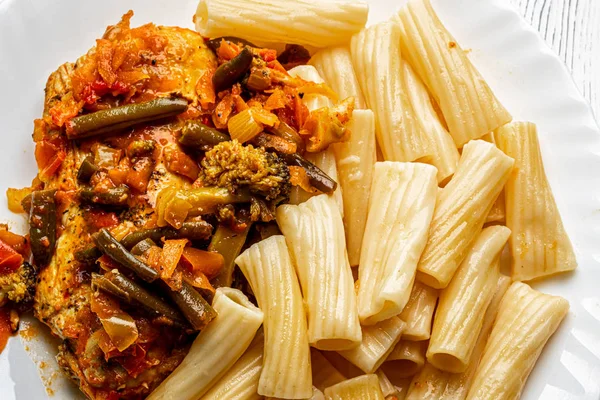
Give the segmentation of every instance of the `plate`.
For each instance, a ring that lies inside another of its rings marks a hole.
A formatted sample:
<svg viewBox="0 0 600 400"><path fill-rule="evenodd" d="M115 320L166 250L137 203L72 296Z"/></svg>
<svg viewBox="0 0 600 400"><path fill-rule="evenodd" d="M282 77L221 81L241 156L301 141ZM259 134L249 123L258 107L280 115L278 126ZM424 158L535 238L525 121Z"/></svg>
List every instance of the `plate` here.
<svg viewBox="0 0 600 400"><path fill-rule="evenodd" d="M538 125L545 167L567 230L575 247L579 265L577 271L533 285L538 289L567 298L571 304L569 315L549 342L530 377L523 394L523 399L599 400L600 395L600 242L600 132L589 106L582 98L565 67L523 19L502 0L433 0L434 5L444 23L464 48L470 50L470 57L503 103L517 120L530 120ZM59 64L84 54L109 24L114 24L129 8L137 12L132 23L138 25L151 21L158 24L191 27L197 0L106 0L99 2L71 0L0 0L0 131L4 142L0 149L0 180L2 188L27 186L36 172L31 135L34 119L41 115L45 80ZM4 400L43 399L50 393L52 399L75 399L83 397L60 373L53 358L56 344L49 344L45 329L29 319L24 323L25 333L10 340L6 350L0 356L0 391ZM386 19L397 6L386 0L370 0L369 24ZM0 195L0 220L9 222L14 229L25 229L25 220L7 210L5 197Z"/></svg>

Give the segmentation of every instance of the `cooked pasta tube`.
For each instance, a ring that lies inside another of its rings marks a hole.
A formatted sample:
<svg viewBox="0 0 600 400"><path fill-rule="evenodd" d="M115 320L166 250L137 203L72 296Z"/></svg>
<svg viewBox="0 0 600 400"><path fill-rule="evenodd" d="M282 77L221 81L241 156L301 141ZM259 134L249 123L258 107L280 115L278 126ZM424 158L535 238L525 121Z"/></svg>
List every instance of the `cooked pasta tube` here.
<svg viewBox="0 0 600 400"><path fill-rule="evenodd" d="M463 373L468 367L475 344L481 330L485 313L492 298L497 281L500 274L499 267L500 255L511 233L509 229L503 226L492 226L484 229L478 237L448 286L441 292L439 302L435 316L429 346L427 352L427 360L433 365L439 369L454 373Z"/></svg>
<svg viewBox="0 0 600 400"><path fill-rule="evenodd" d="M366 373L374 373L385 360L393 349L400 339L403 330L406 324L399 317L392 317L375 325L369 326L363 326L362 336L362 340L358 347L348 350L338 351L339 354Z"/></svg>
<svg viewBox="0 0 600 400"><path fill-rule="evenodd" d="M396 394L397 392L396 388L394 386L388 378L381 368L377 370L375 374L377 375L382 392L383 396L387 399L388 396L392 396Z"/></svg>
<svg viewBox="0 0 600 400"><path fill-rule="evenodd" d="M344 222L348 255L350 265L355 266L359 264L361 247L367 218L368 208L373 170L376 160L376 143L373 112L369 110L354 110L349 127L352 133L349 141L334 144L333 148L336 158L338 181L344 194L343 198L344 208Z"/></svg>
<svg viewBox="0 0 600 400"><path fill-rule="evenodd" d="M511 121L511 116L494 95L491 89L452 36L442 24L428 0L410 0L400 11L401 43L403 56L415 69L437 101L457 147L461 147L470 140L478 138Z"/></svg>
<svg viewBox="0 0 600 400"><path fill-rule="evenodd" d="M411 66L406 60L402 60L402 74L404 81L404 87L414 110L416 119L424 133L423 138L428 155L419 160L437 167L437 177L438 183L442 184L451 178L455 171L460 157L457 149L452 138L440 120L434 108L429 94L426 88Z"/></svg>
<svg viewBox="0 0 600 400"><path fill-rule="evenodd" d="M313 378L313 385L321 391L328 387L336 384L346 379L346 377L340 373L324 355L317 349L311 348L311 363Z"/></svg>
<svg viewBox="0 0 600 400"><path fill-rule="evenodd" d="M346 252L343 223L335 202L328 195L319 195L299 205L280 205L276 211L277 221L287 241L294 259L304 298L307 307L309 344L323 350L340 350L355 347L361 340L362 336L358 318L356 298L353 279Z"/></svg>
<svg viewBox="0 0 600 400"><path fill-rule="evenodd" d="M427 346L427 341L416 341L400 340L381 367L384 372L392 374L399 378L410 377L414 375L422 368L425 363L425 353Z"/></svg>
<svg viewBox="0 0 600 400"><path fill-rule="evenodd" d="M236 36L247 40L265 43L274 42L291 43L319 47L327 47L345 43L351 36L362 29L367 21L368 5L363 1L337 0L324 2L316 0L299 0L292 2L284 0L200 0L194 19L197 31L206 37L212 38L230 35L234 32Z"/></svg>
<svg viewBox="0 0 600 400"><path fill-rule="evenodd" d="M242 292L236 289L222 287L217 289L214 298L212 305L218 315L197 337L194 341L189 352L181 363L149 396L149 400L167 399L188 400L195 400L203 396L213 384L215 384L240 357L245 352L263 321L263 312L252 304ZM228 346L222 346L223 338L227 338Z"/></svg>
<svg viewBox="0 0 600 400"><path fill-rule="evenodd" d="M375 114L377 139L385 160L406 162L413 161L427 155L423 140L424 132L416 120L412 106L406 94L403 86L400 47L400 30L399 25L392 22L383 22L365 29L353 37L351 43L351 52L353 63L360 86L366 100L367 105Z"/></svg>
<svg viewBox="0 0 600 400"><path fill-rule="evenodd" d="M491 223L505 223L505 195L503 189L498 197L487 216L485 222L486 224Z"/></svg>
<svg viewBox="0 0 600 400"><path fill-rule="evenodd" d="M333 89L338 95L342 99L354 96L356 109L366 109L366 104L355 73L351 58L350 51L348 46L337 46L323 49L314 54L308 64L314 66L327 85Z"/></svg>
<svg viewBox="0 0 600 400"><path fill-rule="evenodd" d="M547 341L556 330L568 312L569 304L564 298L543 294L520 282L514 282L509 288L501 302L495 322L487 343L480 363L476 371L467 399L495 399L499 400L518 399L527 379Z"/></svg>
<svg viewBox="0 0 600 400"><path fill-rule="evenodd" d="M311 398L309 399L312 400L326 400L322 391L315 387L313 387L313 393Z"/></svg>
<svg viewBox="0 0 600 400"><path fill-rule="evenodd" d="M306 319L300 288L284 237L280 235L275 235L252 246L241 254L236 261L249 283L260 307L264 314L265 345L263 365L258 388L258 393L265 396L293 399L310 397L312 392L312 377Z"/></svg>
<svg viewBox="0 0 600 400"><path fill-rule="evenodd" d="M257 400L263 398L257 392L263 363L264 343L264 336L258 333L251 345L243 355L202 398L202 400Z"/></svg>
<svg viewBox="0 0 600 400"><path fill-rule="evenodd" d="M419 263L417 279L429 286L436 288L445 288L448 284L472 244L481 230L488 213L510 175L514 160L506 155L492 144L481 140L474 140L464 146L461 159L453 178L439 194L435 211L431 225L428 241Z"/></svg>
<svg viewBox="0 0 600 400"><path fill-rule="evenodd" d="M503 297L511 282L509 277L501 275L496 283L492 299L486 311L480 334L474 347L472 358L467 369L464 373L456 374L451 373L437 369L433 365L426 363L424 368L412 379L406 399L413 400L465 400L469 389L476 369L493 325L500 304Z"/></svg>
<svg viewBox="0 0 600 400"><path fill-rule="evenodd" d="M377 375L372 374L368 374L349 379L330 387L326 389L324 393L327 400L346 400L350 399L355 400L384 400L384 398Z"/></svg>
<svg viewBox="0 0 600 400"><path fill-rule="evenodd" d="M343 357L337 352L329 351L323 351L322 353L325 358L346 378L351 378L359 376L364 374L364 372L349 361Z"/></svg>
<svg viewBox="0 0 600 400"><path fill-rule="evenodd" d="M506 224L513 232L510 242L512 261L511 273L513 280L527 281L558 273L575 269L577 264L572 245L563 225L562 220L545 173L535 123L517 122L501 127L495 134L498 146L504 152L515 159L515 171L507 182L505 190L506 212Z"/></svg>
<svg viewBox="0 0 600 400"><path fill-rule="evenodd" d="M426 244L430 224L434 211L437 193L436 170L430 165L418 163L378 162L374 168L369 212L361 252L359 272L358 306L360 322L368 326L401 313L409 299L415 277L418 261Z"/></svg>
<svg viewBox="0 0 600 400"><path fill-rule="evenodd" d="M339 182L335 155L331 147L321 152L315 153L306 153L305 158L323 171L336 182ZM288 71L290 75L301 78L307 81L318 83L324 83L324 81L315 68L309 65L303 65L292 68ZM310 111L325 107L331 106L331 102L326 96L318 94L305 94L302 100ZM338 184L338 186L332 195L336 201L343 218L344 214L344 206L342 194L342 186ZM299 193L293 195L298 200L292 204L299 204L307 200L313 196L297 186L292 189Z"/></svg>
<svg viewBox="0 0 600 400"><path fill-rule="evenodd" d="M416 341L428 340L430 337L433 316L438 297L438 290L429 287L415 280L408 302L399 317L407 324L401 339L407 340Z"/></svg>

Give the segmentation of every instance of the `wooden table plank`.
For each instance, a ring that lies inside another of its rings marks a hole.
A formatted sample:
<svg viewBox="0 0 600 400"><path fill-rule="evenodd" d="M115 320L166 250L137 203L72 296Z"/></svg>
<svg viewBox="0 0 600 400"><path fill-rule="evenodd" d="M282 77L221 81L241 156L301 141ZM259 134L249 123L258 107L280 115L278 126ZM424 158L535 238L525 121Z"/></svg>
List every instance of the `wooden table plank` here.
<svg viewBox="0 0 600 400"><path fill-rule="evenodd" d="M600 0L506 0L511 2L521 14L535 29L539 31L548 44L560 57L564 61L572 75L579 89L590 103L597 119L600 119Z"/></svg>

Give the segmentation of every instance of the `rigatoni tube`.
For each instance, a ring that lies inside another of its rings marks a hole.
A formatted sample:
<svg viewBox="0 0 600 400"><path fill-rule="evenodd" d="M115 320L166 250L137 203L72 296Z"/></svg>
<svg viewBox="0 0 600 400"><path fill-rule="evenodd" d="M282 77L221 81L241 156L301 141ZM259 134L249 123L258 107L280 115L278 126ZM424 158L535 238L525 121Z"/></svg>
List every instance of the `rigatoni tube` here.
<svg viewBox="0 0 600 400"><path fill-rule="evenodd" d="M349 350L339 351L339 354L366 373L374 373L385 360L394 348L400 339L403 330L406 324L396 316L372 326L363 326L362 340L358 347Z"/></svg>
<svg viewBox="0 0 600 400"><path fill-rule="evenodd" d="M340 373L324 355L317 349L311 348L311 365L313 376L313 385L321 391L328 387L336 384L346 379L346 377Z"/></svg>
<svg viewBox="0 0 600 400"><path fill-rule="evenodd" d="M411 0L399 12L399 25L402 31L401 39L402 53L422 79L438 103L457 147L461 147L470 140L479 138L511 120L511 116L494 95L491 89L460 47L438 18L429 0Z"/></svg>
<svg viewBox="0 0 600 400"><path fill-rule="evenodd" d="M510 230L502 226L492 226L483 230L475 242L450 283L441 293L437 310L435 315L429 347L427 351L427 358L430 363L439 369L454 373L461 373L465 371L469 364L473 350L482 326L485 313L492 298L499 275L499 261L500 255L510 235Z"/></svg>
<svg viewBox="0 0 600 400"><path fill-rule="evenodd" d="M512 261L511 275L514 280L526 281L558 273L575 269L577 264L573 248L565 229L545 173L539 145L536 126L532 123L516 122L501 127L495 134L498 147L508 155L515 159L515 171L507 182L505 190L506 214L506 224L513 232L510 242Z"/></svg>
<svg viewBox="0 0 600 400"><path fill-rule="evenodd" d="M564 298L543 294L520 282L514 282L507 291L501 303L495 323L487 343L480 363L476 371L467 399L471 400L480 399L487 399L506 400L519 398L526 381L547 341L556 330L568 312L569 304Z"/></svg>
<svg viewBox="0 0 600 400"><path fill-rule="evenodd" d="M429 227L434 211L437 193L436 169L430 165L418 163L377 162L374 169L369 211L360 258L358 299L359 315L362 324L370 325L401 313L409 299L415 277L417 265L427 241Z"/></svg>
<svg viewBox="0 0 600 400"><path fill-rule="evenodd" d="M361 89L365 97L368 106L375 114L377 139L385 160L409 162L427 155L423 140L424 133L416 120L413 108L403 88L400 47L400 26L392 22L382 22L363 30L352 38L351 45L351 52L353 63Z"/></svg>
<svg viewBox="0 0 600 400"><path fill-rule="evenodd" d="M414 341L402 340L398 342L381 367L386 374L388 371L395 376L400 378L407 377L411 377L417 373L425 364L425 354L427 346L427 341Z"/></svg>
<svg viewBox="0 0 600 400"><path fill-rule="evenodd" d="M364 375L344 381L328 388L324 392L326 400L346 400L350 399L355 400L384 400L384 398L377 375L371 374L367 375Z"/></svg>
<svg viewBox="0 0 600 400"><path fill-rule="evenodd" d="M348 46L340 46L323 49L312 56L309 62L310 65L314 66L328 86L336 92L340 98L355 97L355 109L366 109L366 104L356 76L352 62L350 51Z"/></svg>
<svg viewBox="0 0 600 400"><path fill-rule="evenodd" d="M263 312L252 304L242 292L236 289L226 288L220 288L216 291L212 306L219 315L196 337L189 352L181 363L150 395L148 400L156 400L160 399L195 400L203 396L240 357L248 347L263 321ZM228 339L228 346L222 346L224 336Z"/></svg>
<svg viewBox="0 0 600 400"><path fill-rule="evenodd" d="M276 214L279 227L285 236L294 259L304 298L307 307L308 321L308 337L311 345L321 350L340 350L355 347L361 340L362 336L358 318L356 297L352 275L346 251L343 223L337 205L328 195L318 195L299 205L283 205L278 207Z"/></svg>
<svg viewBox="0 0 600 400"><path fill-rule="evenodd" d="M265 347L263 367L259 382L258 393L265 396L294 399L311 397L312 390L311 365L305 313L300 288L284 237L280 235L276 235L255 244L241 254L236 261L249 283L260 307L264 314Z"/></svg>
<svg viewBox="0 0 600 400"><path fill-rule="evenodd" d="M419 262L417 279L431 287L438 288L446 287L474 241L481 230L488 213L510 175L515 160L506 155L492 144L481 140L474 140L464 146L459 164L453 178L439 194L426 247Z"/></svg>
<svg viewBox="0 0 600 400"><path fill-rule="evenodd" d="M423 139L428 155L419 160L435 166L437 169L437 179L440 184L444 183L451 178L455 171L459 160L459 153L452 138L440 120L432 104L432 101L426 88L409 63L403 59L402 62L402 74L404 81L404 88L415 112L414 114L417 121L421 126L423 133Z"/></svg>
<svg viewBox="0 0 600 400"><path fill-rule="evenodd" d="M501 301L511 282L509 277L501 275L496 283L492 299L486 311L481 330L473 351L470 363L466 371L460 374L450 373L436 368L429 363L426 363L424 368L414 377L410 385L406 400L464 400L467 396L472 380L487 341L499 308Z"/></svg>
<svg viewBox="0 0 600 400"><path fill-rule="evenodd" d="M374 120L374 113L370 110L354 110L348 128L352 133L349 141L334 144L333 148L336 159L338 178L343 194L344 210L343 214L349 262L351 266L359 265L361 247L366 224L373 170L376 160L376 144Z"/></svg>
<svg viewBox="0 0 600 400"><path fill-rule="evenodd" d="M421 341L429 339L431 331L434 312L438 298L438 290L425 285L415 280L408 302L399 317L407 324L402 336L404 340Z"/></svg>
<svg viewBox="0 0 600 400"><path fill-rule="evenodd" d="M202 398L202 400L258 400L262 398L257 392L263 363L264 343L264 339L261 334L260 337L256 338L243 355Z"/></svg>
<svg viewBox="0 0 600 400"><path fill-rule="evenodd" d="M204 36L212 38L230 35L234 32L237 37L260 43L271 43L275 42L290 43L319 47L333 46L347 42L351 35L363 28L367 20L368 6L365 1L336 0L324 3L317 0L299 0L292 2L284 0L201 0L194 17L196 30Z"/></svg>

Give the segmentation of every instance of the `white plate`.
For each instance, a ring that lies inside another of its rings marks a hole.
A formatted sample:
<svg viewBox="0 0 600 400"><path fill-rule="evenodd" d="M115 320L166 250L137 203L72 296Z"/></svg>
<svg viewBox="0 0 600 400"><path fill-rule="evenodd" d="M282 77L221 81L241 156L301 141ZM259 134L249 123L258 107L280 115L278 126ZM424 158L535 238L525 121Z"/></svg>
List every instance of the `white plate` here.
<svg viewBox="0 0 600 400"><path fill-rule="evenodd" d="M576 88L563 64L545 45L535 32L502 0L433 0L440 17L464 48L471 49L471 58L515 119L529 120L538 124L545 167L568 232L576 249L579 265L578 271L535 285L539 289L566 297L571 302L571 312L546 347L526 386L523 399L596 400L600 398L600 261L600 133L589 108ZM0 179L3 188L27 186L36 173L31 136L33 119L41 114L45 80L57 66L86 52L109 24L115 23L130 8L137 12L132 22L137 25L151 21L160 24L192 27L191 20L197 0L105 0L96 2L75 0L0 0L0 131L3 144L0 148ZM54 346L39 338L31 340L20 337L11 339L7 348L0 356L0 398L5 399L43 399L47 395L42 380L49 383L55 399L71 399L80 394L57 372L53 358ZM387 19L397 4L385 0L372 0L369 23ZM23 219L6 211L4 196L0 196L0 220L10 220L14 227L23 227ZM47 367L38 370L36 366L43 362Z"/></svg>

